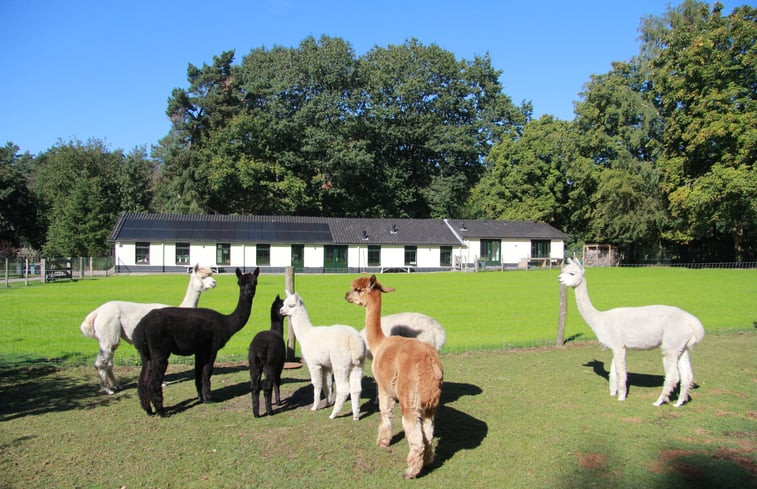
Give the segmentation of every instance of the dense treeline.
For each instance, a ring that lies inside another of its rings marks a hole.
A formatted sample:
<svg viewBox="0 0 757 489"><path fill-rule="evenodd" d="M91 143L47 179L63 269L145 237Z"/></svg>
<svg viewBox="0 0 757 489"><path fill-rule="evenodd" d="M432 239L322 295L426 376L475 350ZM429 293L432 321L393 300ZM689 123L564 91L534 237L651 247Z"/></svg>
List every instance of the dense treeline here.
<svg viewBox="0 0 757 489"><path fill-rule="evenodd" d="M212 64L187 68L188 87L174 89L166 107L172 130L151 150L111 151L98 140L61 142L35 157L9 143L0 150L0 235L6 254L15 249L40 249L47 255L108 255L105 239L120 211L134 211L392 217L450 217L543 220L569 233L574 243L599 242L621 246L626 261L667 258L689 261L744 260L757 258L757 111L755 106L757 10L745 5L724 16L721 7L688 0L661 16L642 19L639 55L613 64L611 72L591 76L576 104L573 122L546 116L533 120L529 101L516 106L504 92L488 55L462 61L446 50L414 39L356 55L347 41L334 37L307 38L294 48L254 49L236 64L233 50L215 56Z"/></svg>

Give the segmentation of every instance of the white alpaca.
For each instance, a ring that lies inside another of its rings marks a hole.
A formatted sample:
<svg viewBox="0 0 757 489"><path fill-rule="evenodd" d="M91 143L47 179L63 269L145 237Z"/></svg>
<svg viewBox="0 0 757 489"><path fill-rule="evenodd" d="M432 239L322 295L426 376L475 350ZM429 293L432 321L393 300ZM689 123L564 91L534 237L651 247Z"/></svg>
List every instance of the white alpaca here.
<svg viewBox="0 0 757 489"><path fill-rule="evenodd" d="M96 358L95 367L100 379L100 387L103 392L110 395L119 390L113 371L113 358L121 338L131 344L134 329L142 318L153 309L167 307L165 304L149 304L121 301L111 301L103 304L88 314L80 326L83 335L98 340L99 346L99 352ZM212 277L212 269L196 265L192 271L185 296L179 307L197 308L201 292L216 287L216 282Z"/></svg>
<svg viewBox="0 0 757 489"><path fill-rule="evenodd" d="M351 399L353 419L359 419L361 384L366 353L365 344L356 329L345 325L313 326L310 320L304 303L297 293L291 294L288 290L280 313L289 317L296 337L300 344L301 352L309 370L314 390L314 401L311 410L318 410L321 393L325 385L327 402L335 405L329 417L334 420L349 395ZM336 382L336 398L332 390L332 371Z"/></svg>
<svg viewBox="0 0 757 489"><path fill-rule="evenodd" d="M613 354L609 377L610 396L618 395L618 400L625 400L627 393L627 374L625 357L627 349L646 350L661 346L665 378L661 394L654 405L659 406L668 401L673 390L680 380L680 393L675 406L679 407L688 400L688 393L694 382L693 372L691 368L689 350L704 338L704 329L700 321L692 315L676 307L661 305L654 305L638 307L623 307L602 311L595 309L590 302L582 265L576 260L568 259L558 279L561 284L574 288L577 307L582 317L595 333L599 342L612 350Z"/></svg>
<svg viewBox="0 0 757 489"><path fill-rule="evenodd" d="M439 352L446 342L446 333L442 325L432 317L427 315L415 312L404 312L383 316L381 318L381 326L383 333L387 336L400 336L410 338L414 338L430 344ZM359 331L367 346L366 333L365 328ZM368 346L368 359L372 358L372 353Z"/></svg>

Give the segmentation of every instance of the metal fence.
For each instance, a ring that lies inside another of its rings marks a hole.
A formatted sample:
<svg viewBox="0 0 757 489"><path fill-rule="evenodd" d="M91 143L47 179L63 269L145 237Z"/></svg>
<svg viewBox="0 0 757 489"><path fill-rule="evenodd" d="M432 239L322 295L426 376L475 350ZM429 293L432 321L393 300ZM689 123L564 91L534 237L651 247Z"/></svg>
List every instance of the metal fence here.
<svg viewBox="0 0 757 489"><path fill-rule="evenodd" d="M2 277L5 282L12 280L39 280L44 282L65 279L82 278L88 276L106 276L114 274L114 257L54 257L45 258L35 261L23 258L7 258L3 259Z"/></svg>

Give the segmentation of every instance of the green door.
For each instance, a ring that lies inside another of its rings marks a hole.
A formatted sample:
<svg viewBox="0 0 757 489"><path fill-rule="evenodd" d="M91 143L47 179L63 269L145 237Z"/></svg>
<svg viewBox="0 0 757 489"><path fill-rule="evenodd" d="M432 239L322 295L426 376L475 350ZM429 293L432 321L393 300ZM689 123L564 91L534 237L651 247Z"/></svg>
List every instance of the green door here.
<svg viewBox="0 0 757 489"><path fill-rule="evenodd" d="M347 251L348 249L346 245L324 245L324 272L333 273L346 272L348 268L347 265Z"/></svg>

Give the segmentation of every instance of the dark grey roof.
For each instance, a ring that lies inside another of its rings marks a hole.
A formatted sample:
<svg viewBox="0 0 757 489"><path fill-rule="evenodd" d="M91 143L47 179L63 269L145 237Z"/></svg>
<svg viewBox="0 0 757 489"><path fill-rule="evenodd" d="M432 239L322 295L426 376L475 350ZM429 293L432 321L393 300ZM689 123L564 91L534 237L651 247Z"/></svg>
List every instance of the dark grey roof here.
<svg viewBox="0 0 757 489"><path fill-rule="evenodd" d="M540 239L560 239L567 240L570 236L547 223L539 222L516 221L508 220L474 220L448 219L447 221L457 234L464 238L517 238Z"/></svg>
<svg viewBox="0 0 757 489"><path fill-rule="evenodd" d="M224 242L303 243L328 243L333 241L329 226L323 219L302 217L274 216L209 215L191 214L170 214L128 213L122 215L108 240L193 242L204 241Z"/></svg>
<svg viewBox="0 0 757 489"><path fill-rule="evenodd" d="M449 229L442 220L426 219L355 218L330 218L329 221L335 244L342 244L421 245L445 245L458 246L462 244Z"/></svg>
<svg viewBox="0 0 757 489"><path fill-rule="evenodd" d="M459 239L487 238L568 239L566 234L547 224L518 221L364 218L338 218L290 216L222 215L127 213L120 216L109 237L108 241L138 241L263 243L401 245L458 246L463 242Z"/></svg>

